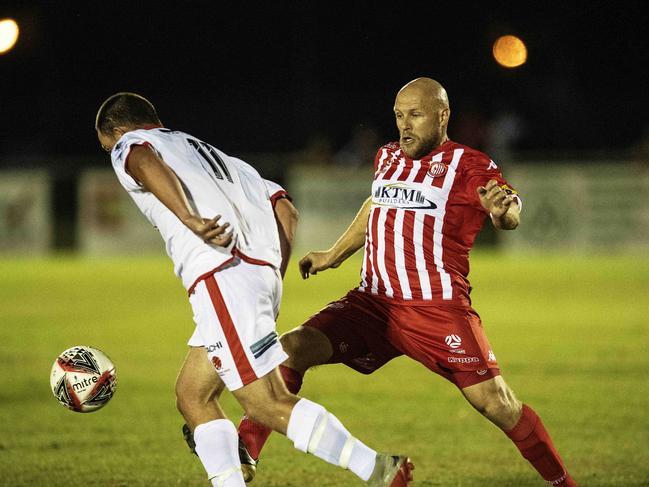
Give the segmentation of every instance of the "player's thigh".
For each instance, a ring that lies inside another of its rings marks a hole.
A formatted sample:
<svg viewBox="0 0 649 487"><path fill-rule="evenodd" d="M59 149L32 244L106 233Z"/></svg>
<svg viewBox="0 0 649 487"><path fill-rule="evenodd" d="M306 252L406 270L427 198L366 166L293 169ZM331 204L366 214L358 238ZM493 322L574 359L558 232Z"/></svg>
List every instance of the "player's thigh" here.
<svg viewBox="0 0 649 487"><path fill-rule="evenodd" d="M210 400L218 397L224 388L224 383L219 377L209 360L205 347L190 347L176 381L176 393L179 398L191 398L201 400Z"/></svg>
<svg viewBox="0 0 649 487"><path fill-rule="evenodd" d="M315 329L325 336L330 346L321 349L329 357L325 360L324 355L319 357L320 363L342 363L364 374L371 374L390 360L402 354L388 339L386 335L388 318L386 308L377 300L358 291L352 291L339 300L331 303L307 320L301 327Z"/></svg>
<svg viewBox="0 0 649 487"><path fill-rule="evenodd" d="M391 315L390 328L390 337L405 354L418 361L434 372L452 382L460 389L490 380L500 374L496 358L492 351L477 313L468 307L446 306L427 306L395 307Z"/></svg>

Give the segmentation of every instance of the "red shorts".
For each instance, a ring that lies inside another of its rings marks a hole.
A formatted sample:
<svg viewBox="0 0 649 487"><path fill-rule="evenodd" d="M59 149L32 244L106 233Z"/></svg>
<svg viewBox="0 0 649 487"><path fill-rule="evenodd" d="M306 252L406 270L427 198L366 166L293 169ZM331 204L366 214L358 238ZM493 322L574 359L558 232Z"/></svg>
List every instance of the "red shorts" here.
<svg viewBox="0 0 649 487"><path fill-rule="evenodd" d="M470 307L462 306L434 305L412 306L392 303L388 298L381 298L360 291L352 290L343 298L330 304L312 317L303 326L313 327L324 333L332 344L333 354L328 363L342 363L362 373L370 374L395 357L406 355L418 361L434 372L449 380L461 389L490 379L500 374L499 368L483 329L479 315Z"/></svg>

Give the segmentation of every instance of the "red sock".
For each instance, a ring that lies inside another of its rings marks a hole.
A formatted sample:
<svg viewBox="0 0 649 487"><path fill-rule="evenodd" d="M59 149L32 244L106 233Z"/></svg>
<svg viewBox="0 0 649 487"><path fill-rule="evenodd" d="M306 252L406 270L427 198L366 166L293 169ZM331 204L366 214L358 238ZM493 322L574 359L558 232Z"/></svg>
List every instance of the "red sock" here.
<svg viewBox="0 0 649 487"><path fill-rule="evenodd" d="M523 405L522 416L512 430L506 433L520 451L523 457L527 459L543 478L553 486L566 487L579 487L570 476L566 470L560 457L557 452L549 435L545 429L541 420L535 412L528 405Z"/></svg>
<svg viewBox="0 0 649 487"><path fill-rule="evenodd" d="M262 449L272 431L271 429L244 416L238 428L239 434L246 445L251 455L254 459L258 459ZM295 395L301 388L303 379L302 375L298 372L281 364L279 370L289 391Z"/></svg>

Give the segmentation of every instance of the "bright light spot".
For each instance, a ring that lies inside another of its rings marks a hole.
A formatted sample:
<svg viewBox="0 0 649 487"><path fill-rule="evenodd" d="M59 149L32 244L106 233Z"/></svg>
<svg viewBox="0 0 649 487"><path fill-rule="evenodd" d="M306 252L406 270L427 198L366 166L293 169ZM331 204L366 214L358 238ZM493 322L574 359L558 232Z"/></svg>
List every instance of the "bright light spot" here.
<svg viewBox="0 0 649 487"><path fill-rule="evenodd" d="M514 68L520 66L526 62L527 58L527 49L522 40L517 37L510 35L500 37L496 40L493 46L493 55L496 61L501 65L508 68Z"/></svg>
<svg viewBox="0 0 649 487"><path fill-rule="evenodd" d="M19 35L19 28L17 23L12 19L4 19L0 21L0 54L3 54L11 50L15 45Z"/></svg>

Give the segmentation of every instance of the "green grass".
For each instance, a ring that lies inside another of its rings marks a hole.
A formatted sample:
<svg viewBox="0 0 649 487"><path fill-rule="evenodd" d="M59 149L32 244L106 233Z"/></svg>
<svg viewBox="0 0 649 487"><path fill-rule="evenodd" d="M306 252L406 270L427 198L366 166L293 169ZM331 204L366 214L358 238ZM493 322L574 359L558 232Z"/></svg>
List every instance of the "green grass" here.
<svg viewBox="0 0 649 487"><path fill-rule="evenodd" d="M48 259L0 260L0 486L207 486L198 458L188 453L180 434L181 419L174 408L173 386L193 324L185 294L165 258L93 260L62 257ZM584 487L649 486L649 328L647 320L649 285L649 261L631 256L591 257L517 257L478 253L472 259L475 308L479 311L504 375L517 394L539 412L571 471ZM417 464L415 486L544 486L504 435L472 410L453 386L408 359L399 358L368 378L341 366L321 367L307 376L304 395L327 406L363 441L380 449L410 453ZM93 345L106 351L118 367L119 383L115 398L101 411L91 414L76 414L59 406L49 390L49 371L56 354L77 343ZM362 485L351 475L294 450L288 440L274 434L265 450L255 486L263 487L314 486L333 487ZM306 282L299 281L294 263L287 281L279 326L285 332L358 283L358 258L335 271L325 272ZM235 421L241 411L226 392L224 406Z"/></svg>

